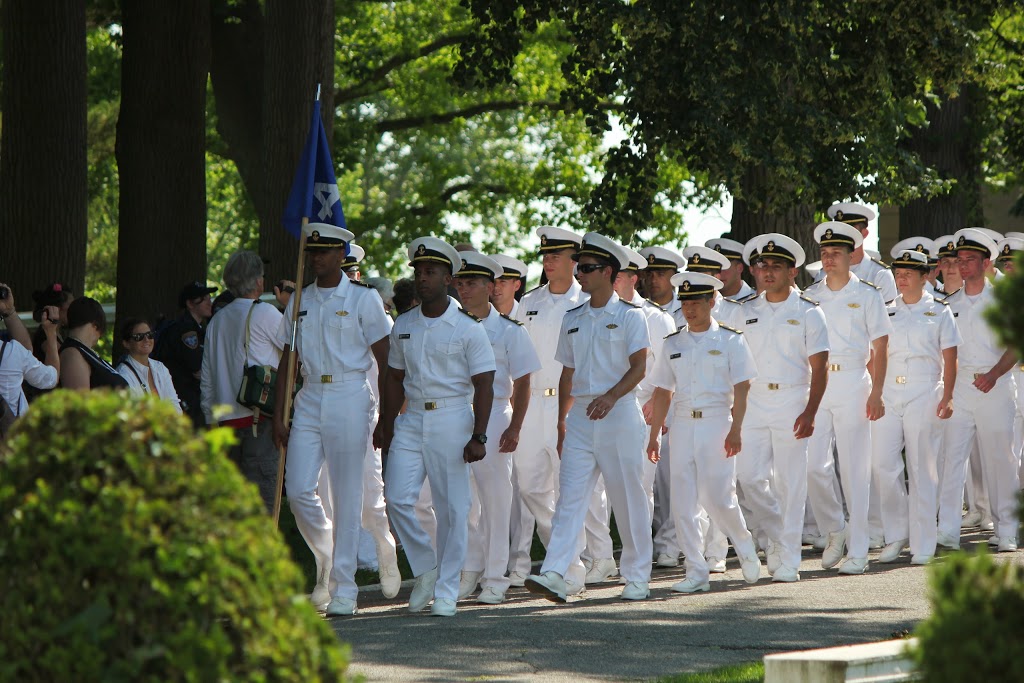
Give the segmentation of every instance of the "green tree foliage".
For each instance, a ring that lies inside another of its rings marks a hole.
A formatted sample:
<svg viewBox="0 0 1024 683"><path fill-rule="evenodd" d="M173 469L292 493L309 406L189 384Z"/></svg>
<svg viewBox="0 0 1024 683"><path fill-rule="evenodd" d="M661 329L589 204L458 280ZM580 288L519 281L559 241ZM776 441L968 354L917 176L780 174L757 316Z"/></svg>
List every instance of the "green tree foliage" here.
<svg viewBox="0 0 1024 683"><path fill-rule="evenodd" d="M8 447L0 452L0 514L5 526L0 538L0 679L26 681L338 681L343 675L347 656L328 625L317 615L302 593L302 578L264 509L255 487L246 482L226 456L231 430L218 429L196 436L189 423L158 398L132 399L111 392L57 392L38 400L16 426Z"/></svg>
<svg viewBox="0 0 1024 683"><path fill-rule="evenodd" d="M462 50L461 81L471 83L508 81L514 59L531 35L551 21L565 27L574 48L563 66L566 105L581 110L596 133L607 128L598 104L609 98L622 97L622 115L630 132L630 142L611 150L603 181L587 209L600 219L629 221L637 230L651 222L651 197L660 160L665 157L706 177L708 188L723 186L755 212L779 214L800 206L825 206L840 197L858 196L875 201L899 201L943 188L940 179L898 144L912 123L923 123L923 98L934 88L955 88L975 59L978 39L974 29L1006 2L946 0L902 1L703 0L573 1L464 0L481 26L480 36Z"/></svg>

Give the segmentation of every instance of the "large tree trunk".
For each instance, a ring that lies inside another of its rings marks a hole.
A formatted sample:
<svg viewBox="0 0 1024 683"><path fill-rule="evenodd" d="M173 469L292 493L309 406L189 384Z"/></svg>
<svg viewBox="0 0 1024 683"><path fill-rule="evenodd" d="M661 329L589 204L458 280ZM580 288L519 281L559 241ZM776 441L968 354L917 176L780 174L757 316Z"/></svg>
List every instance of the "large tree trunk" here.
<svg viewBox="0 0 1024 683"><path fill-rule="evenodd" d="M978 95L974 87L966 85L957 98L943 97L939 106L929 102L927 106L928 126L916 130L909 141L908 148L919 155L924 164L935 169L942 178L955 180L956 184L950 193L932 198L914 200L901 207L899 215L900 238L923 236L932 238L952 233L964 227L984 224L981 196L981 169L978 151L980 142L976 124L971 121Z"/></svg>
<svg viewBox="0 0 1024 683"><path fill-rule="evenodd" d="M178 293L189 280L206 281L205 100L209 58L209 0L126 0L123 5L122 95L116 149L120 177L117 317L136 315L152 318L175 313Z"/></svg>
<svg viewBox="0 0 1024 683"><path fill-rule="evenodd" d="M32 308L31 292L56 280L79 295L84 289L87 233L87 146L85 0L3 0L0 21L2 33L2 139L0 143L0 221L3 237L0 277L12 287L19 310Z"/></svg>
<svg viewBox="0 0 1024 683"><path fill-rule="evenodd" d="M321 84L321 111L329 140L333 120L334 4L328 0L266 0L265 64L263 120L263 168L265 175L262 196L263 208L260 212L260 253L271 261L267 267L266 282L271 283L282 277L294 278L298 243L283 229L281 218L308 128L317 83Z"/></svg>

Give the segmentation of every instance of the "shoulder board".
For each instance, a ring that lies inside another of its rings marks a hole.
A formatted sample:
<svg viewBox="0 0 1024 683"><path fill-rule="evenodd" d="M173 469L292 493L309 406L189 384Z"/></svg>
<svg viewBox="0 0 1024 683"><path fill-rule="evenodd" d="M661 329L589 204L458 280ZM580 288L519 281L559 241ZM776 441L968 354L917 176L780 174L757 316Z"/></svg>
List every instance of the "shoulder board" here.
<svg viewBox="0 0 1024 683"><path fill-rule="evenodd" d="M746 296L736 300L740 303L744 303L753 299L758 296L757 292L752 292Z"/></svg>
<svg viewBox="0 0 1024 683"><path fill-rule="evenodd" d="M667 335L666 335L665 339L667 339L673 336L675 336L679 334L687 329L686 326L685 326Z"/></svg>
<svg viewBox="0 0 1024 683"><path fill-rule="evenodd" d="M943 299L934 299L936 302L940 304L945 306L949 306L949 303Z"/></svg>
<svg viewBox="0 0 1024 683"><path fill-rule="evenodd" d="M871 259L870 260L884 268L888 269L890 268L889 264L887 264L884 262L878 259L871 257Z"/></svg>
<svg viewBox="0 0 1024 683"><path fill-rule="evenodd" d="M641 305L635 304L629 301L620 298L620 301L628 306L632 307L633 308L641 308Z"/></svg>
<svg viewBox="0 0 1024 683"><path fill-rule="evenodd" d="M350 280L350 283L362 287L370 289L375 289L372 285L356 280Z"/></svg>
<svg viewBox="0 0 1024 683"><path fill-rule="evenodd" d="M418 309L420 305L421 304L416 304L416 305L409 308L401 313L399 313L397 317L395 318L400 317Z"/></svg>
<svg viewBox="0 0 1024 683"><path fill-rule="evenodd" d="M541 289L545 285L539 285L523 293L525 297L525 295Z"/></svg>
<svg viewBox="0 0 1024 683"><path fill-rule="evenodd" d="M719 323L719 327L728 331L732 332L736 334L743 334L743 332L739 330L729 326Z"/></svg>
<svg viewBox="0 0 1024 683"><path fill-rule="evenodd" d="M742 301L740 300L732 299L734 298L723 297L723 301L725 301L729 303L738 305L742 305Z"/></svg>
<svg viewBox="0 0 1024 683"><path fill-rule="evenodd" d="M944 302L956 294L960 291L961 291L962 287L946 295L942 301Z"/></svg>
<svg viewBox="0 0 1024 683"><path fill-rule="evenodd" d="M507 315L503 314L500 314L500 317L518 326L523 326L523 323L512 318Z"/></svg>
<svg viewBox="0 0 1024 683"><path fill-rule="evenodd" d="M578 306L568 310L567 313L570 312L576 311L582 308L586 305L586 301L585 303L578 305Z"/></svg>
<svg viewBox="0 0 1024 683"><path fill-rule="evenodd" d="M815 287L816 287L820 286L824 281L825 283L825 278L816 281L807 286L804 291L807 291Z"/></svg>
<svg viewBox="0 0 1024 683"><path fill-rule="evenodd" d="M819 303L812 300L804 296L800 296L799 298L803 301L813 305L815 306L819 306Z"/></svg>
<svg viewBox="0 0 1024 683"><path fill-rule="evenodd" d="M480 322L481 320L480 318L463 308L459 308L458 310L475 321L476 322Z"/></svg>
<svg viewBox="0 0 1024 683"><path fill-rule="evenodd" d="M880 291L880 287L869 281L861 279L860 282L863 284Z"/></svg>

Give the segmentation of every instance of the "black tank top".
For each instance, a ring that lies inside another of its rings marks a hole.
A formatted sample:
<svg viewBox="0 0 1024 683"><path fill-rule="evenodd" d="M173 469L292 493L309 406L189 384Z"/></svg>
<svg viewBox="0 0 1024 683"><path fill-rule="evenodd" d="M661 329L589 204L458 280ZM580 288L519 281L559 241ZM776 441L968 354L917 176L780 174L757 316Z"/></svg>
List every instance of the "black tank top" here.
<svg viewBox="0 0 1024 683"><path fill-rule="evenodd" d="M62 343L61 350L72 348L78 350L86 361L90 368L90 388L110 387L119 389L128 387L127 381L93 351L76 339L69 337Z"/></svg>

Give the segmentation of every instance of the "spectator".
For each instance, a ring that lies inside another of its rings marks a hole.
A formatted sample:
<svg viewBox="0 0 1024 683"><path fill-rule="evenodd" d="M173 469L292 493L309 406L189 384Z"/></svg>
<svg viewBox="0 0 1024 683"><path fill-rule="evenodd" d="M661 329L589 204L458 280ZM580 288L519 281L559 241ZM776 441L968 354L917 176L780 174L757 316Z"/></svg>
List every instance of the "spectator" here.
<svg viewBox="0 0 1024 683"><path fill-rule="evenodd" d="M34 357L27 343L27 331L23 341L11 328L11 320L18 317L14 307L13 294L5 284L0 286L6 289L7 297L0 297L0 318L4 319L13 338L0 343L0 396L4 399L15 416L21 416L29 405L22 389L23 382L38 389L50 389L56 386L60 367L57 339L57 320L59 313L57 307L47 307L44 311L40 325L45 341L42 346L44 353L45 365Z"/></svg>
<svg viewBox="0 0 1024 683"><path fill-rule="evenodd" d="M119 374L125 379L132 394L139 396L151 393L172 403L179 413L181 412L180 402L174 388L170 374L165 365L150 357L154 347L154 334L148 322L138 318L128 318L122 325L120 338L123 346L127 353L116 368Z"/></svg>
<svg viewBox="0 0 1024 683"><path fill-rule="evenodd" d="M55 307L59 310L57 343L59 347L63 342L61 331L68 327L67 311L74 298L73 293L60 283L55 282L44 289L33 292L32 296L34 304L33 311L33 318L38 324L42 321L44 309L49 306ZM39 361L45 362L45 349L46 335L44 329L40 326L32 337L33 353Z"/></svg>
<svg viewBox="0 0 1024 683"><path fill-rule="evenodd" d="M238 251L229 258L224 269L223 279L227 287L236 298L222 308L210 322L201 364L201 408L207 422L213 423L215 406L223 406L228 410L217 416L220 425L234 428L237 442L229 452L229 456L247 478L258 486L268 512L272 511L278 485L277 478L279 455L272 438L272 421L237 403L237 396L246 366L268 365L277 369L282 351L276 340L283 314L271 304L261 304L259 298L264 290L264 267L262 259L252 251Z"/></svg>
<svg viewBox="0 0 1024 683"><path fill-rule="evenodd" d="M0 319L4 322L6 329L5 340L9 339L17 342L30 351L32 351L32 341L26 328L18 315L13 293L8 285L0 282ZM39 334L44 334L42 329Z"/></svg>
<svg viewBox="0 0 1024 683"><path fill-rule="evenodd" d="M65 388L83 390L106 387L119 388L127 388L127 382L104 360L92 349L106 331L106 323L105 314L100 302L86 296L73 300L67 311L68 327L68 335L60 349L60 385Z"/></svg>
<svg viewBox="0 0 1024 683"><path fill-rule="evenodd" d="M375 288L381 297L386 313L390 314L394 306L393 299L394 292L392 284L388 278L382 277L371 277L363 280L363 282Z"/></svg>
<svg viewBox="0 0 1024 683"><path fill-rule="evenodd" d="M197 428L206 425L200 403L200 375L206 326L212 315L212 301L210 294L218 290L214 287L208 287L199 280L186 285L179 294L178 305L182 311L178 318L160 332L152 357L165 364L170 372L176 392L182 403L183 409Z"/></svg>
<svg viewBox="0 0 1024 683"><path fill-rule="evenodd" d="M394 285L392 299L396 315L399 315L420 304L416 296L413 280L410 278L403 278L396 281Z"/></svg>

